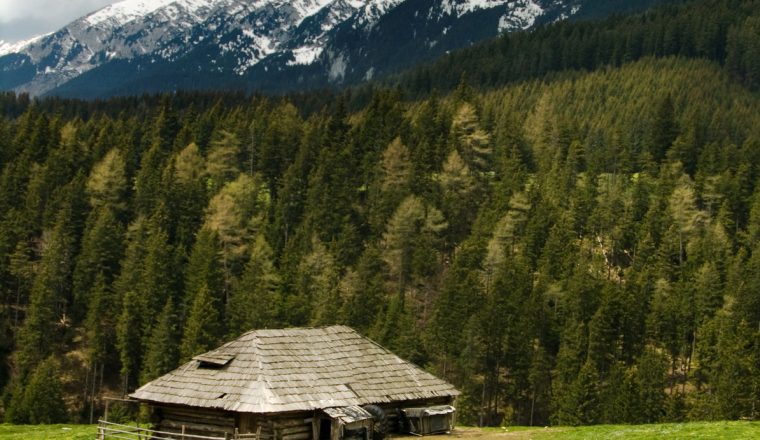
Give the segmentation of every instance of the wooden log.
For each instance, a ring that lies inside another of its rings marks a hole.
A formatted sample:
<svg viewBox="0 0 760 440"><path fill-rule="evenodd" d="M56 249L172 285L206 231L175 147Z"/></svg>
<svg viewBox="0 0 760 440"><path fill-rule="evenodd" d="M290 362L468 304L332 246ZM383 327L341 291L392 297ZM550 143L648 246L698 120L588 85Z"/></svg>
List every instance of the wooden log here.
<svg viewBox="0 0 760 440"><path fill-rule="evenodd" d="M220 436L223 432L232 433L235 427L229 426L211 425L199 423L194 423L182 422L165 419L159 424L163 429L159 430L168 430L164 428L170 429L179 433L183 433L183 427L186 433L190 434L190 431L218 433Z"/></svg>
<svg viewBox="0 0 760 440"><path fill-rule="evenodd" d="M311 432L312 429L311 425L304 425L306 424L287 428L283 428L281 431L282 435L285 436L292 434L302 433L305 432Z"/></svg>
<svg viewBox="0 0 760 440"><path fill-rule="evenodd" d="M299 433L287 435L283 435L282 440L308 440L312 438L312 436L311 432L305 432L303 433Z"/></svg>
<svg viewBox="0 0 760 440"><path fill-rule="evenodd" d="M166 417L169 417L178 419L199 420L199 419L206 420L215 420L227 422L231 422L235 419L228 415L224 414L212 413L185 411L166 410L162 410L162 414Z"/></svg>
<svg viewBox="0 0 760 440"><path fill-rule="evenodd" d="M274 426L277 428L284 428L294 426L303 425L310 422L310 419L307 423L307 418L288 418L286 419L273 419Z"/></svg>

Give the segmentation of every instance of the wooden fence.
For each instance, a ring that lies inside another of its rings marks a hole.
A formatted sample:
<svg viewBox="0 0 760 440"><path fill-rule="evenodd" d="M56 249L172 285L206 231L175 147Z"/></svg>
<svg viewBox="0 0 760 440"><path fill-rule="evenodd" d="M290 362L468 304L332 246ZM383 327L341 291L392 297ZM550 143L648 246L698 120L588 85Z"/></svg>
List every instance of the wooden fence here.
<svg viewBox="0 0 760 440"><path fill-rule="evenodd" d="M225 433L224 436L210 436L191 434L186 434L183 426L181 432L167 432L154 430L131 425L123 425L100 420L98 426L98 431L97 440L263 440L259 429L256 433L239 434L236 427L234 434Z"/></svg>

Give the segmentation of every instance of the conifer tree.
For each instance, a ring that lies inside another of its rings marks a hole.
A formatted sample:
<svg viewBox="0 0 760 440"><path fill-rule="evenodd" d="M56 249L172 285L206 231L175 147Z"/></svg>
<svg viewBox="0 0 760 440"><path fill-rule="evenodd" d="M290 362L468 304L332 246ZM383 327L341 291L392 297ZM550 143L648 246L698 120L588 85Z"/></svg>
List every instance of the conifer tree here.
<svg viewBox="0 0 760 440"><path fill-rule="evenodd" d="M234 277L238 276L244 264L251 240L256 234L263 231L271 201L269 192L260 176L256 175L252 177L246 174L240 174L235 180L225 185L219 193L211 199L206 210L206 217L203 227L216 232L221 246L220 251L221 262L225 277L225 291L229 293Z"/></svg>
<svg viewBox="0 0 760 440"><path fill-rule="evenodd" d="M206 166L204 158L200 154L199 148L195 143L191 143L174 157L172 174L173 182L168 201L176 212L174 213L177 224L175 230L176 241L188 248L202 222L204 208L207 204L207 186L205 170Z"/></svg>
<svg viewBox="0 0 760 440"><path fill-rule="evenodd" d="M94 367L113 360L111 350L115 345L116 319L117 306L116 299L110 287L107 283L105 275L100 271L96 277L88 293L87 313L85 320L86 338L88 349L88 362Z"/></svg>
<svg viewBox="0 0 760 440"><path fill-rule="evenodd" d="M126 195L127 187L126 164L123 155L119 149L115 148L108 152L104 158L94 166L87 182L87 192L90 198L90 203L93 208L97 208L106 205L118 213L123 212L126 208L126 204L124 198Z"/></svg>
<svg viewBox="0 0 760 440"><path fill-rule="evenodd" d="M236 178L240 171L237 165L238 161L237 158L241 150L240 142L236 135L228 131L221 130L218 135L218 138L211 142L207 160L206 171L209 180L208 185L211 194L214 194L226 184Z"/></svg>
<svg viewBox="0 0 760 440"><path fill-rule="evenodd" d="M281 280L273 263L273 253L263 235L259 234L255 239L249 260L246 266L240 281L234 290L227 306L228 336L234 337L244 332L255 329L271 327L280 321L281 314L283 314L281 293L280 288Z"/></svg>
<svg viewBox="0 0 760 440"><path fill-rule="evenodd" d="M637 418L639 422L648 423L655 423L661 420L665 412L665 405L666 399L665 390L667 383L667 361L664 356L651 349L646 349L638 360L635 379L639 393L638 399L639 403Z"/></svg>
<svg viewBox="0 0 760 440"><path fill-rule="evenodd" d="M140 168L135 178L134 189L135 192L133 200L137 213L147 216L155 209L157 202L161 197L165 189L161 185L162 176L166 154L159 145L155 144L149 149L143 153L140 162Z"/></svg>
<svg viewBox="0 0 760 440"><path fill-rule="evenodd" d="M459 108L453 118L452 123L452 135L463 158L472 170L478 173L483 173L491 169L491 163L493 151L491 143L490 135L480 127L480 121L475 109L470 103L463 103Z"/></svg>
<svg viewBox="0 0 760 440"><path fill-rule="evenodd" d="M202 285L197 292L184 327L184 332L180 349L181 362L185 362L194 356L205 352L217 346L221 340L224 331L219 313L218 299L214 298L206 285Z"/></svg>
<svg viewBox="0 0 760 440"><path fill-rule="evenodd" d="M51 353L61 339L66 326L70 325L66 310L66 304L69 298L69 287L73 263L76 239L75 233L72 229L72 214L71 207L65 207L59 214L55 226L48 236L44 247L43 254L30 294L30 302L24 324L19 332L18 341L17 364L22 377L26 374Z"/></svg>
<svg viewBox="0 0 760 440"><path fill-rule="evenodd" d="M376 230L381 230L388 217L408 193L412 170L409 151L399 138L395 138L388 146L383 153L374 187L374 199L370 205L375 212L371 214L371 220Z"/></svg>
<svg viewBox="0 0 760 440"><path fill-rule="evenodd" d="M72 284L73 298L75 316L84 316L85 306L89 301L87 296L95 281L98 274L103 275L105 283L110 284L116 277L123 250L124 228L115 215L114 211L108 206L104 206L91 212L74 269Z"/></svg>
<svg viewBox="0 0 760 440"><path fill-rule="evenodd" d="M658 162L663 159L675 140L678 134L678 126L675 117L675 110L672 96L668 93L665 97L660 99L656 106L653 116L649 142L649 151L653 159Z"/></svg>
<svg viewBox="0 0 760 440"><path fill-rule="evenodd" d="M383 258L388 265L392 282L397 292L403 291L414 272L414 261L418 258L426 262L435 257L435 242L437 235L446 229L448 224L440 211L426 203L417 196L409 196L398 207L388 222L383 239Z"/></svg>
<svg viewBox="0 0 760 440"><path fill-rule="evenodd" d="M137 293L133 290L128 290L122 298L121 311L118 318L116 330L116 346L118 350L121 367L120 371L123 380L122 390L125 394L136 385L137 372L141 369L143 349L142 339L144 335L143 329L146 324L143 317L143 313L146 307Z"/></svg>
<svg viewBox="0 0 760 440"><path fill-rule="evenodd" d="M61 370L57 360L51 357L39 364L32 373L25 388L22 407L27 413L25 419L32 424L46 424L61 423L67 420L67 412L62 393L62 386L60 380Z"/></svg>
<svg viewBox="0 0 760 440"><path fill-rule="evenodd" d="M463 239L467 234L472 221L477 212L478 197L476 179L473 175L471 168L467 165L458 152L454 150L450 154L444 164L439 178L442 195L442 207L447 217L454 220L449 229L450 241L457 242Z"/></svg>
<svg viewBox="0 0 760 440"><path fill-rule="evenodd" d="M187 316L184 312L190 308L198 291L205 286L213 297L219 301L219 305L223 306L227 296L225 291L224 274L219 263L219 257L220 249L216 232L203 228L198 232L185 269L184 292L183 303L181 308L183 311L182 316Z"/></svg>
<svg viewBox="0 0 760 440"><path fill-rule="evenodd" d="M324 324L335 323L337 318L337 312L340 308L338 292L339 273L335 259L324 244L314 237L311 244L311 252L303 256L298 267L294 294L286 298L289 318L297 322L302 320L314 324Z"/></svg>
<svg viewBox="0 0 760 440"><path fill-rule="evenodd" d="M344 275L339 287L343 298L341 310L339 316L343 317L348 325L363 333L369 330L376 321L385 303L385 279L384 275L387 271L378 249L372 246L364 252L357 263L355 270L350 270Z"/></svg>
<svg viewBox="0 0 760 440"><path fill-rule="evenodd" d="M170 297L166 303L161 312L156 319L156 324L153 328L150 335L147 340L141 374L140 375L140 383L144 384L170 371L176 367L179 353L177 349L178 345L177 315L173 301ZM184 343L180 348L184 348Z"/></svg>

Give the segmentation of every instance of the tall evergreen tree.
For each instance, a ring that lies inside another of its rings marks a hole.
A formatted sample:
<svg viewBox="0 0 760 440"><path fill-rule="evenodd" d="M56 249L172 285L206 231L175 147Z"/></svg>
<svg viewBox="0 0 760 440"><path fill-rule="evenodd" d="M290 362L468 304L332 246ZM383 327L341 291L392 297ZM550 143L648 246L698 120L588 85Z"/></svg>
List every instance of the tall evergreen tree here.
<svg viewBox="0 0 760 440"><path fill-rule="evenodd" d="M180 355L183 362L188 360L194 356L202 353L214 348L220 343L224 330L219 312L218 300L212 296L207 286L202 285L197 292L184 327L184 332L180 349ZM161 374L157 370L156 373Z"/></svg>
<svg viewBox="0 0 760 440"><path fill-rule="evenodd" d="M170 297L166 303L161 312L156 319L156 323L152 330L150 335L147 340L141 374L140 375L140 383L144 384L174 369L177 365L179 355L178 344L179 340L178 335L178 318L173 301ZM184 343L180 348L184 348Z"/></svg>

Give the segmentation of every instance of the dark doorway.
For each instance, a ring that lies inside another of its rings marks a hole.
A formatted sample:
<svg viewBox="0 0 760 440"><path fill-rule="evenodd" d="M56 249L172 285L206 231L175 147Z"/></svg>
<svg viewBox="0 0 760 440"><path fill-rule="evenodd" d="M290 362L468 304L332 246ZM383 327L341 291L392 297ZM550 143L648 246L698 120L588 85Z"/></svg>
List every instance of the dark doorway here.
<svg viewBox="0 0 760 440"><path fill-rule="evenodd" d="M320 422L319 436L319 440L330 440L331 436L331 419L321 419Z"/></svg>

